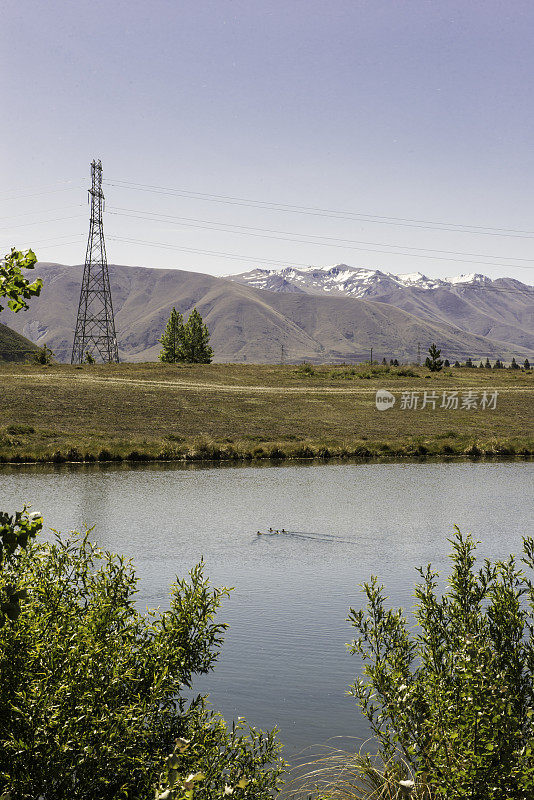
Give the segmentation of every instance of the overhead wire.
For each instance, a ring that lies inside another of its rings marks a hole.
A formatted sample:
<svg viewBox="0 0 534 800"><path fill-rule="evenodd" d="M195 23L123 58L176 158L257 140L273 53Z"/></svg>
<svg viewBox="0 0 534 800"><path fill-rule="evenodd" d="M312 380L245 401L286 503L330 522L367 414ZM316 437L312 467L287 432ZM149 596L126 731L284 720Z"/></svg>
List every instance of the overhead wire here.
<svg viewBox="0 0 534 800"><path fill-rule="evenodd" d="M128 218L229 233L301 244L316 245L412 258L420 258L482 265L489 267L532 269L530 264L515 262L534 262L534 259L400 245L311 234L300 234L295 232L233 224L210 220L177 216L129 208L111 207L108 213ZM169 194L195 199L248 206L261 209L302 214L319 215L328 218L395 225L399 224L437 230L503 236L514 238L534 238L534 232L508 228L499 228L396 217L388 217L313 207L292 205L223 195L195 192L181 188L148 185L117 179L107 179L103 183L118 188ZM159 242L147 242L140 240L108 235L109 239L219 257L228 259L283 266L287 266L289 262L275 259L267 259L220 251L181 247ZM10 226L10 229L80 218L82 214L58 218L46 219ZM53 188L33 194L20 195L21 198L48 194L78 187L69 180L68 186ZM0 221L30 215L34 212L0 218ZM295 266L309 267L309 263L291 262ZM75 206L50 209L50 213ZM513 291L500 287L499 291ZM80 204L74 207L84 207Z"/></svg>
<svg viewBox="0 0 534 800"><path fill-rule="evenodd" d="M227 233L279 240L303 244L308 244L402 256L452 261L460 263L469 263L503 267L532 268L524 265L509 262L522 261L534 263L534 259L521 258L455 251L387 244L382 242L371 242L318 235L306 234L306 238L298 233L255 227L229 224L216 221L167 215L156 212L138 212L137 210L118 207L109 207L108 213L125 217L203 229L219 231ZM465 259L451 258L447 256L431 255L436 253L470 257ZM490 261L472 260L480 258L494 260ZM408 252L394 252L399 249ZM360 245L369 245L372 247L364 247ZM390 248L387 250L373 248ZM325 241L311 241L320 239Z"/></svg>
<svg viewBox="0 0 534 800"><path fill-rule="evenodd" d="M46 209L46 213L54 213L58 211L67 210L77 208L82 208L86 205L82 203L77 203L51 209ZM25 212L8 216L0 216L0 222L4 220L15 219L20 217L24 217L31 216L40 212L36 211L32 211L28 212Z"/></svg>
<svg viewBox="0 0 534 800"><path fill-rule="evenodd" d="M80 190L80 187L76 185L73 185L55 189L51 189L39 192L27 194L14 195L9 197L2 197L0 194L0 202L10 202L14 200L23 199L47 195L69 190L74 189Z"/></svg>
<svg viewBox="0 0 534 800"><path fill-rule="evenodd" d="M74 219L86 218L83 216L85 215L78 214L69 216L47 220L41 220L37 222L24 223L9 227L9 230L13 229L17 229L23 227L32 227L33 225L50 223L53 222L59 222ZM0 232L7 230L7 228L0 228Z"/></svg>
<svg viewBox="0 0 534 800"><path fill-rule="evenodd" d="M118 188L166 194L211 202L239 205L267 210L311 215L337 219L347 219L355 221L404 226L483 235L508 236L512 238L534 238L534 232L511 228L502 228L491 226L484 226L397 217L391 217L354 212L314 207L301 206L258 200L206 193L195 192L181 188L163 187L143 184L116 179L104 179L104 184Z"/></svg>
<svg viewBox="0 0 534 800"><path fill-rule="evenodd" d="M122 237L114 235L109 235L105 238L109 240L132 244L155 247L165 249L210 256L215 256L230 260L244 261L249 263L264 264L287 267L299 267L310 268L310 263L294 262L288 263L287 261L283 261L233 253L195 248L191 248L159 242L141 240L127 237ZM523 295L530 294L529 287L525 290L521 290L504 287L484 286L485 290L519 294ZM476 284L461 284L462 288L481 288ZM230 279L233 276L223 276Z"/></svg>

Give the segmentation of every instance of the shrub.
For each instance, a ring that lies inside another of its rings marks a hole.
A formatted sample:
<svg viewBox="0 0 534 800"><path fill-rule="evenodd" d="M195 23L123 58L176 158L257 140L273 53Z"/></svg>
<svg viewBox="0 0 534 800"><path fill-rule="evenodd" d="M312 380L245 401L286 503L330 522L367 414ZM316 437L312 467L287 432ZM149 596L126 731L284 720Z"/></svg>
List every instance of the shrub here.
<svg viewBox="0 0 534 800"><path fill-rule="evenodd" d="M475 542L457 530L452 542L452 573L442 597L437 593L437 575L430 567L418 569L422 581L415 589L417 629L411 630L401 610L385 610L385 593L375 577L363 587L368 601L365 610L351 610L349 620L359 633L350 650L363 656L365 676L351 687L378 740L385 760L401 756L416 776L428 785L433 800L503 800L526 800L534 795L534 642L534 585L512 556L494 564L487 560L479 571L475 566ZM524 539L524 563L531 571L534 567L534 539Z"/></svg>
<svg viewBox="0 0 534 800"><path fill-rule="evenodd" d="M202 772L204 778L194 795L201 800L224 795L225 781L246 777L248 784L243 797L268 800L277 785L281 769L274 733L266 735L245 726L229 730L221 718L206 708L203 696L186 701L185 692L191 697L194 676L213 669L225 626L213 620L227 589L210 588L201 564L192 569L189 581L179 580L173 588L169 611L140 613L135 607L137 580L131 565L124 558L102 551L88 540L89 534L63 539L57 534L52 544L31 540L43 521L19 514L16 520L0 514L1 555L0 596L5 615L0 626L0 789L14 798L93 800L148 800L154 796L158 778L178 736L191 742L184 764L188 772Z"/></svg>
<svg viewBox="0 0 534 800"><path fill-rule="evenodd" d="M9 425L6 429L7 433L17 435L31 434L35 433L35 428L31 426L23 425Z"/></svg>
<svg viewBox="0 0 534 800"><path fill-rule="evenodd" d="M54 358L54 353L49 349L45 343L42 347L37 349L33 355L33 359L35 363L43 365L48 365L52 363Z"/></svg>

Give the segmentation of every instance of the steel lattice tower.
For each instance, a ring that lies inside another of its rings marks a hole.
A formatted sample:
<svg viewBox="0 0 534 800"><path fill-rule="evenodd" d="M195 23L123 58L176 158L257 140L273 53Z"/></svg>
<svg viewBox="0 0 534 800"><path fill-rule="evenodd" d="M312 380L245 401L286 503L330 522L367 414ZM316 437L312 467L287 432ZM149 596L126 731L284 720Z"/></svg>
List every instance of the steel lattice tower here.
<svg viewBox="0 0 534 800"><path fill-rule="evenodd" d="M72 352L71 363L83 363L88 352L96 359L106 363L119 362L117 343L103 230L103 217L104 197L102 189L102 165L100 160L91 162L91 173L92 185L89 191L91 210L89 234Z"/></svg>

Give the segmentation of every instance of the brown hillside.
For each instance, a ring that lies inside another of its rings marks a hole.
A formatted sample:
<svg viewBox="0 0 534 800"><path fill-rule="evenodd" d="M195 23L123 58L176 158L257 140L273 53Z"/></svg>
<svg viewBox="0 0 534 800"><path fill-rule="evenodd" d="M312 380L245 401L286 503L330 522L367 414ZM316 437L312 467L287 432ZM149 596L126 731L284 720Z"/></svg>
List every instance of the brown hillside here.
<svg viewBox="0 0 534 800"><path fill-rule="evenodd" d="M368 358L371 345L374 358L395 357L404 360L415 360L419 341L423 354L432 342L436 342L448 358L482 357L521 358L532 354L520 346L513 347L491 338L467 333L444 321L424 319L385 303L338 296L315 296L296 293L274 293L196 272L110 265L110 278L121 359L132 361L156 360L160 347L158 342L173 305L186 316L195 305L209 327L216 361L269 363L280 360L283 345L285 359L292 361L308 360L313 362L356 361ZM46 341L60 360L69 361L83 267L41 263L37 270L45 283L40 297L33 299L30 309L15 316L5 312L6 320L16 330L41 345Z"/></svg>

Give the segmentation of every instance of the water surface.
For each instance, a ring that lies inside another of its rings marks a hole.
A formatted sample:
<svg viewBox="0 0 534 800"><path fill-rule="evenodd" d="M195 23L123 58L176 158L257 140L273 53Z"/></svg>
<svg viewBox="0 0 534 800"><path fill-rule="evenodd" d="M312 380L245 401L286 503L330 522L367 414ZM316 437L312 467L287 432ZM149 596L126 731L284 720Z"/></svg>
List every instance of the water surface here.
<svg viewBox="0 0 534 800"><path fill-rule="evenodd" d="M323 742L334 735L366 738L367 728L354 702L344 694L359 671L359 662L344 646L353 636L346 619L350 606L360 606L359 584L373 574L381 576L393 604L411 608L416 566L432 562L439 570L448 570L449 537L455 524L482 541L480 556L495 558L519 551L522 536L531 533L532 464L511 463L331 464L306 466L182 468L172 465L151 465L133 468L96 466L12 467L0 470L1 507L12 512L26 502L43 513L47 527L65 531L94 525L94 537L103 547L132 556L140 579L140 605L167 607L169 585L203 557L212 583L236 587L219 614L230 626L216 671L198 682L198 689L210 692L212 703L229 719L243 716L262 729L279 725L288 759L308 745ZM299 535L264 537L255 534L270 527L292 531Z"/></svg>

